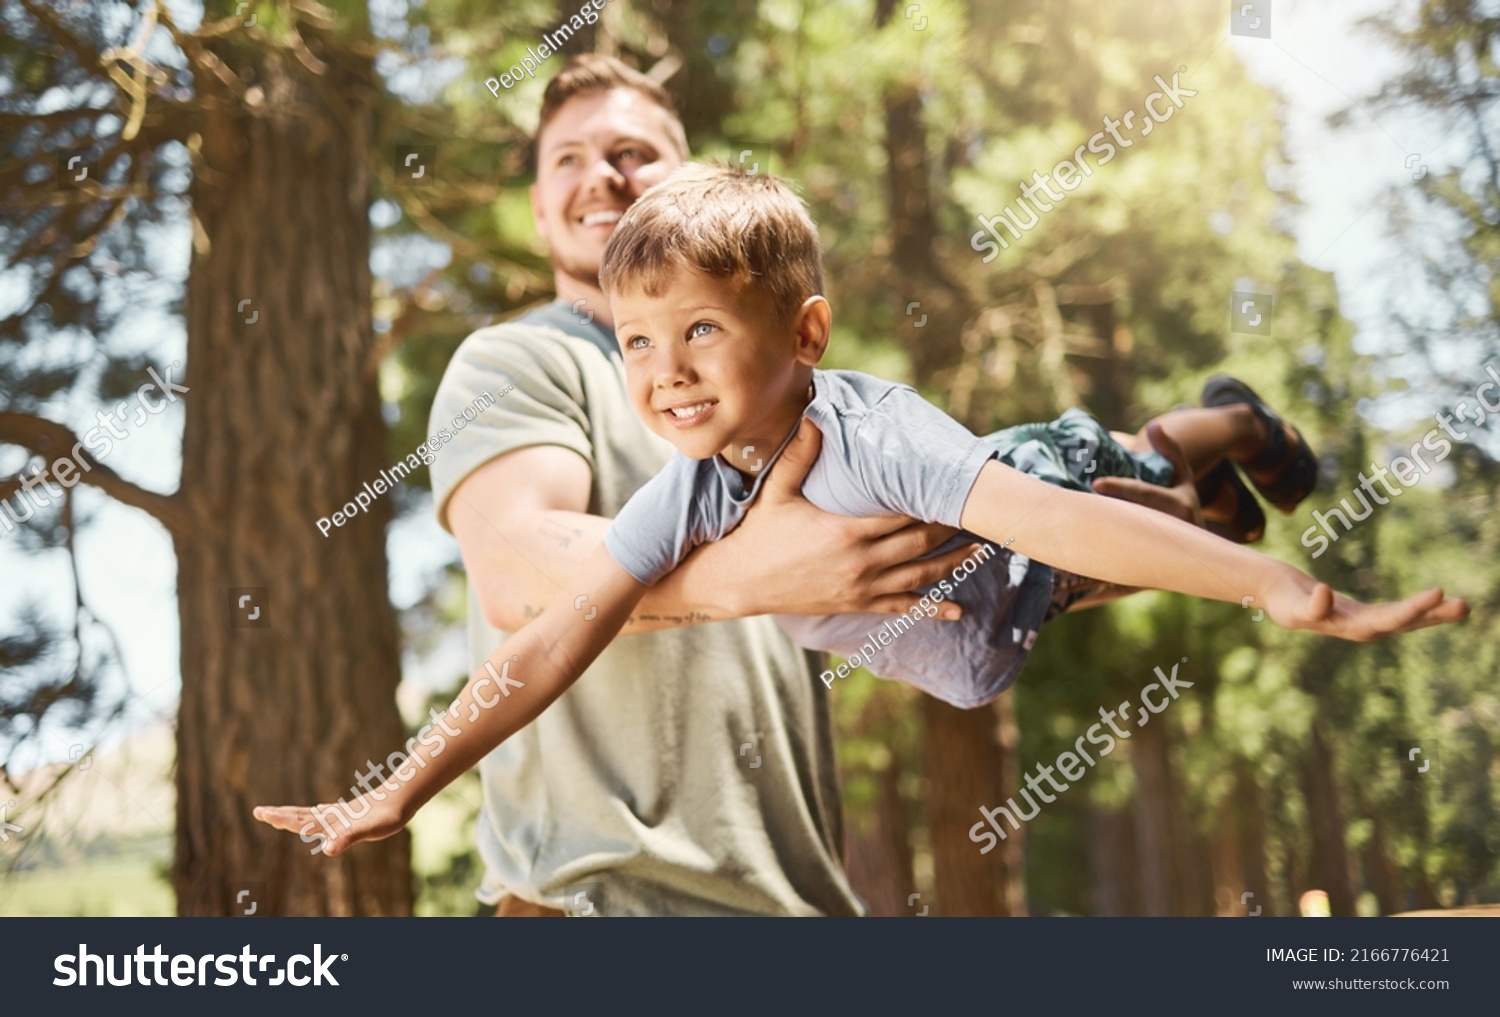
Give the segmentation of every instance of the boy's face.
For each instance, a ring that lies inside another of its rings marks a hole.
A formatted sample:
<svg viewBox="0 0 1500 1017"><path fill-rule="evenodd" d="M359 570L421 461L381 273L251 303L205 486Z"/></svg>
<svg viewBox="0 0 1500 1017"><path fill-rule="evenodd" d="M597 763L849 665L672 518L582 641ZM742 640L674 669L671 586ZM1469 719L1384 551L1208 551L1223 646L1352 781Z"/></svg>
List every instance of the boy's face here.
<svg viewBox="0 0 1500 1017"><path fill-rule="evenodd" d="M596 285L603 251L622 213L646 190L682 164L671 130L671 115L640 93L630 88L616 88L607 92L571 98L559 108L538 139L538 182L531 188L531 203L538 232L547 240L555 271L590 285Z"/></svg>
<svg viewBox="0 0 1500 1017"><path fill-rule="evenodd" d="M729 463L749 474L757 471L740 461L745 442L771 444L760 453L765 459L790 430L805 407L810 368L819 361L826 345L829 315L826 299L810 297L789 323L779 319L767 294L752 285L740 286L694 269L680 268L662 296L653 298L636 288L610 294L632 407L650 428L691 458L704 459L722 452Z"/></svg>

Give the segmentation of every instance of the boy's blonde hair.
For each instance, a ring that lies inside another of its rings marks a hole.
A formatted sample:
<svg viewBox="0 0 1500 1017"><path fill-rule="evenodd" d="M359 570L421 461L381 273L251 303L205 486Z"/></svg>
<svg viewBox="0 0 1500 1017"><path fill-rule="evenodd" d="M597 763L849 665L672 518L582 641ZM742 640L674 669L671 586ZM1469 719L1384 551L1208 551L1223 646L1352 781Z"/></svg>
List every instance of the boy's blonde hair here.
<svg viewBox="0 0 1500 1017"><path fill-rule="evenodd" d="M601 263L600 286L607 293L635 287L652 297L662 296L674 273L685 266L741 284L751 283L769 295L777 315L788 322L809 296L824 294L817 229L799 197L779 178L763 173L748 175L730 166L690 162L650 189L626 211L607 244Z"/></svg>

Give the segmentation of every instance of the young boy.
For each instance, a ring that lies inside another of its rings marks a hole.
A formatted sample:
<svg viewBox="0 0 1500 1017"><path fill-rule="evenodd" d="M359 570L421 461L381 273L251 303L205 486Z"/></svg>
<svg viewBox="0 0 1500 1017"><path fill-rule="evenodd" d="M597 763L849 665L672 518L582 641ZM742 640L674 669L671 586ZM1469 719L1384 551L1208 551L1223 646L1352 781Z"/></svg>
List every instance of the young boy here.
<svg viewBox="0 0 1500 1017"><path fill-rule="evenodd" d="M826 511L851 515L900 514L960 527L955 543L980 541L968 560L921 601L923 617L860 615L779 619L797 641L850 659L822 676L827 687L861 663L880 676L902 679L961 707L986 703L1013 682L1044 620L1105 585L1160 589L1259 607L1281 626L1362 641L1465 618L1468 606L1434 589L1396 603L1361 605L1289 566L1164 514L1091 493L1088 480L1101 473L1170 484L1171 465L1140 436L1112 436L1081 410L979 439L907 388L855 372L815 371L828 342L831 314L822 285L816 229L798 198L773 177L691 164L645 194L622 218L605 252L600 284L609 293L632 404L647 424L681 452L619 511L601 548L539 618L506 641L442 716L387 761L393 775L349 802L317 807L259 807L254 815L332 855L395 832L436 792L543 711L617 634L648 587L701 543L718 539L738 525L769 468L791 443L810 441L809 425L822 432L822 449L802 488L807 499ZM1180 445L1196 476L1234 460L1272 503L1287 512L1311 490L1317 467L1305 443L1244 385L1220 377L1204 391L1211 408L1170 413L1147 426ZM924 621L946 597L964 608L960 621L939 625Z"/></svg>

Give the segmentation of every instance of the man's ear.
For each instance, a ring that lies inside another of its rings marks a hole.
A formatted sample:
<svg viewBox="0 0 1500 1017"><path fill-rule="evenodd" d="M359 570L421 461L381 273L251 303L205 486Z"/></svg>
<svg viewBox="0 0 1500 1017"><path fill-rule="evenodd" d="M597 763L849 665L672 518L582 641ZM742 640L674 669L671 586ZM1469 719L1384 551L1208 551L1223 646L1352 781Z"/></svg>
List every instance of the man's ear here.
<svg viewBox="0 0 1500 1017"><path fill-rule="evenodd" d="M830 338L831 320L831 307L823 296L815 295L806 299L797 312L794 324L797 338L796 359L807 366L816 366L824 355Z"/></svg>
<svg viewBox="0 0 1500 1017"><path fill-rule="evenodd" d="M535 227L539 236L547 239L547 230L546 223L539 199L538 185L534 183L528 189L532 213Z"/></svg>

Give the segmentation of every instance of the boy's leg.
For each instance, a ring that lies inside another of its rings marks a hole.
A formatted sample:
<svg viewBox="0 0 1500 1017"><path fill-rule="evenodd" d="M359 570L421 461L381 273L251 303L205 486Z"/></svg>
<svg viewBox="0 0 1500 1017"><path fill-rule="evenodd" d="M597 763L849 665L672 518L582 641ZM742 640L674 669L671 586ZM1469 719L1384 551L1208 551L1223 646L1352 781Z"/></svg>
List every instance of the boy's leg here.
<svg viewBox="0 0 1500 1017"><path fill-rule="evenodd" d="M1182 450L1195 478L1207 474L1226 458L1236 462L1249 462L1264 451L1268 438L1267 427L1247 404L1237 404L1223 407L1175 410L1154 419ZM1111 436L1126 448L1139 453L1151 452L1152 448L1144 428L1134 436L1112 431Z"/></svg>
<svg viewBox="0 0 1500 1017"><path fill-rule="evenodd" d="M1217 375L1206 381L1201 398L1206 409L1177 411L1156 419L1156 424L1169 433L1189 457L1195 476L1203 476L1211 487L1223 487L1225 479L1240 487L1235 471L1242 472L1263 499L1288 515L1315 490L1319 471L1317 458L1298 429L1278 415L1251 387L1229 375ZM1242 490L1228 501L1251 502ZM1212 502L1212 492L1201 490L1205 504Z"/></svg>
<svg viewBox="0 0 1500 1017"><path fill-rule="evenodd" d="M1234 473L1235 465L1252 461L1266 450L1267 430L1263 421L1245 403L1228 406L1174 411L1157 418L1153 422L1181 448L1191 473L1205 523L1219 535L1241 542L1258 540L1264 531L1265 518L1249 491ZM1111 436L1132 451L1143 452L1152 448L1145 429L1133 436L1111 431Z"/></svg>
<svg viewBox="0 0 1500 1017"><path fill-rule="evenodd" d="M1139 457L1154 450L1170 465L1170 477L1165 479L1145 480L1127 476L1105 474L1091 480L1090 487L1097 493L1130 501L1202 527L1205 521L1203 492L1183 452L1163 431L1148 424L1139 436L1110 431L1109 436L1119 448Z"/></svg>

